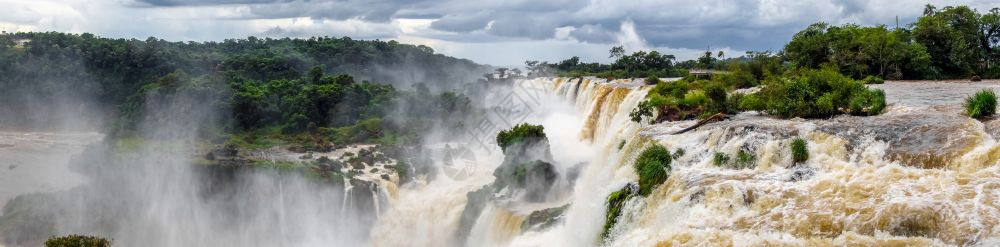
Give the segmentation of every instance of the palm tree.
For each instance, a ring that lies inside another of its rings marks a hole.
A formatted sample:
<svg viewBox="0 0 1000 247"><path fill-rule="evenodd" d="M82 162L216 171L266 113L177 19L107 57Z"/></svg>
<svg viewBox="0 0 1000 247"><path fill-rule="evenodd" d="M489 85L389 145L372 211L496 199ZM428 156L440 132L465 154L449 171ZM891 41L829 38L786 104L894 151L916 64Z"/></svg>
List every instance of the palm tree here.
<svg viewBox="0 0 1000 247"><path fill-rule="evenodd" d="M935 14L936 12L936 7L930 4L926 4L923 11L923 15L926 16L930 16Z"/></svg>

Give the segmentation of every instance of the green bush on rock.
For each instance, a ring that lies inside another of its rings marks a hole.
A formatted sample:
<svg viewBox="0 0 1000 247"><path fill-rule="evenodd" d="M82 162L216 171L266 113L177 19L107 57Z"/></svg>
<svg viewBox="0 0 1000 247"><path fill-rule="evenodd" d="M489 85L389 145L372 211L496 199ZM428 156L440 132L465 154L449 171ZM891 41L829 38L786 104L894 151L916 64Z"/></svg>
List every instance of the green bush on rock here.
<svg viewBox="0 0 1000 247"><path fill-rule="evenodd" d="M989 117L996 113L997 100L995 92L991 90L982 90L965 99L964 106L966 110L966 114L970 117L978 119Z"/></svg>
<svg viewBox="0 0 1000 247"><path fill-rule="evenodd" d="M45 247L107 247L111 246L111 241L103 238L90 236L76 235L67 235L69 236L58 237L54 237L47 240L44 242Z"/></svg>
<svg viewBox="0 0 1000 247"><path fill-rule="evenodd" d="M662 146L657 144L653 144L642 152L634 164L634 168L639 176L639 191L641 195L645 196L651 193L651 191L661 184L667 179L671 168L670 164L672 160L670 152Z"/></svg>
<svg viewBox="0 0 1000 247"><path fill-rule="evenodd" d="M721 167L729 163L730 158L727 154L720 152L715 152L713 156L713 164L718 167Z"/></svg>
<svg viewBox="0 0 1000 247"><path fill-rule="evenodd" d="M514 144L528 142L538 139L543 139L546 137L544 133L544 127L540 125L533 125L525 123L522 123L509 130L503 130L499 132L496 138L497 143L501 148L502 150L506 150L510 146Z"/></svg>
<svg viewBox="0 0 1000 247"><path fill-rule="evenodd" d="M868 88L863 84L832 70L825 69L823 70L805 70L796 75L785 77L773 77L768 79L763 88L759 92L745 96L740 104L741 108L753 110L758 110L782 117L789 118L795 117L818 118L827 117L843 113L866 116L880 114L885 107L885 94L881 90Z"/></svg>
<svg viewBox="0 0 1000 247"><path fill-rule="evenodd" d="M884 82L884 81L881 77L870 75L861 80L866 84L883 84Z"/></svg>
<svg viewBox="0 0 1000 247"><path fill-rule="evenodd" d="M805 140L801 138L795 138L791 144L792 157L794 163L801 163L806 161L809 157L807 148L807 144Z"/></svg>
<svg viewBox="0 0 1000 247"><path fill-rule="evenodd" d="M621 189L610 194L607 199L607 205L606 220L601 235L602 239L607 238L610 230L616 224L618 219L621 214L621 210L624 205L638 194L638 189L634 183L629 183Z"/></svg>
<svg viewBox="0 0 1000 247"><path fill-rule="evenodd" d="M752 168L755 167L756 156L752 153L747 151L741 150L737 153L736 164L738 169L748 168Z"/></svg>

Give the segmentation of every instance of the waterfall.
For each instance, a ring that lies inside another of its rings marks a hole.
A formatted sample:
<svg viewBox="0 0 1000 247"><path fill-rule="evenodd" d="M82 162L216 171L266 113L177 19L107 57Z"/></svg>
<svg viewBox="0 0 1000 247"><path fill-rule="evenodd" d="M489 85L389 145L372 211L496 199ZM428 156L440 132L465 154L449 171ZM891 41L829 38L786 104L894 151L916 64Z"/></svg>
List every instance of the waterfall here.
<svg viewBox="0 0 1000 247"><path fill-rule="evenodd" d="M740 113L725 121L708 124L684 134L669 134L695 124L694 120L668 122L651 125L632 122L628 115L650 89L640 80L608 80L589 77L581 78L538 78L526 82L542 85L573 113L561 119L577 122L554 127L546 125L546 132L557 131L561 134L549 136L556 161L583 154L585 158L557 224L543 229L524 229L520 226L533 211L487 206L478 217L465 244L477 246L555 246L758 245L1000 245L1000 183L1000 149L994 137L1000 133L1000 120L983 123L955 115L955 109L944 107L916 108L895 104L883 115L868 117L841 116L830 119L778 119L754 112ZM404 245L455 245L447 234L454 231L466 199L465 194L493 181L488 170L465 182L437 180L399 190L399 196L372 235L377 246ZM600 239L609 194L638 179L631 165L642 150L654 142L672 151L683 149L685 153L673 160L669 178L649 195L628 201L607 239ZM790 140L798 137L807 140L809 159L799 165L791 161ZM716 167L713 157L717 154L750 157L745 167L727 163Z"/></svg>

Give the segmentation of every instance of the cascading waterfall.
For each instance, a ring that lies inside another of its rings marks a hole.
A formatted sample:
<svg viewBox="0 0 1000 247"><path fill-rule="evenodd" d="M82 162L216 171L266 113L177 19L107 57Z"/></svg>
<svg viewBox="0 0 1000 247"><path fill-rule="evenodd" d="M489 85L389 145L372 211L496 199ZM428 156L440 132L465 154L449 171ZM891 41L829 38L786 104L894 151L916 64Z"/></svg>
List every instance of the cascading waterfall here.
<svg viewBox="0 0 1000 247"><path fill-rule="evenodd" d="M728 120L709 124L678 136L669 134L692 125L696 121L677 121L652 125L633 123L627 114L643 99L649 88L637 80L607 80L596 78L538 78L529 82L540 84L575 109L580 123L577 134L560 137L584 144L591 149L574 151L592 153L573 185L567 208L553 226L541 229L523 229L519 226L532 211L487 207L478 218L466 244L486 246L519 246L560 245L564 246L781 245L1000 245L1000 171L997 166L1000 150L995 138L1000 132L1000 121L979 122L956 115L957 109L937 106L892 105L883 115L870 117L842 116L820 120L778 119L751 112L739 114ZM465 201L464 194L492 181L488 171L466 182L436 181L400 190L387 217L383 217L372 238L397 238L414 235L404 241L374 241L379 245L454 245L448 233L454 232ZM639 152L654 141L672 151L682 149L685 153L673 161L669 179L646 197L628 201L606 240L600 237L605 218L607 195L638 179L631 165ZM789 147L792 138L807 139L809 159L800 165L792 162ZM715 165L712 158L716 153L753 158L745 166ZM560 145L552 146L557 160Z"/></svg>

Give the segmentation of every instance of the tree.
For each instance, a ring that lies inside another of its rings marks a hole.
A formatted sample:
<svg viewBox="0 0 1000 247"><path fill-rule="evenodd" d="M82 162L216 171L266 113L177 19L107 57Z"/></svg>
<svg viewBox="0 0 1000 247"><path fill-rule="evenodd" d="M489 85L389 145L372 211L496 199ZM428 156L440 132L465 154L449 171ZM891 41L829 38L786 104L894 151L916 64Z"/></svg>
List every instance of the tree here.
<svg viewBox="0 0 1000 247"><path fill-rule="evenodd" d="M714 63L716 59L711 55L713 55L711 51L706 51L703 56L699 57L698 60L698 64L701 68L710 69Z"/></svg>
<svg viewBox="0 0 1000 247"><path fill-rule="evenodd" d="M610 53L609 58L613 58L617 60L618 59L625 55L625 51L623 46L615 46L611 48L609 52Z"/></svg>
<svg viewBox="0 0 1000 247"><path fill-rule="evenodd" d="M913 32L914 39L926 48L932 59L933 66L940 69L942 73L952 76L965 76L975 72L980 59L987 54L983 40L985 39L979 14L966 6L951 7L944 7L941 11L935 11L930 15L920 17L914 25Z"/></svg>
<svg viewBox="0 0 1000 247"><path fill-rule="evenodd" d="M911 41L909 31L900 29L890 30L884 25L867 27L851 24L840 26L830 26L823 23L816 23L795 35L786 47L786 56L797 67L818 69L825 65L834 67L844 74L859 79L870 75L874 75L884 78L923 78L934 73L930 71L928 56L921 45Z"/></svg>
<svg viewBox="0 0 1000 247"><path fill-rule="evenodd" d="M828 62L830 50L828 37L826 32L829 25L822 22L811 24L805 29L795 34L792 39L785 47L786 56L796 67L818 68L821 63Z"/></svg>
<svg viewBox="0 0 1000 247"><path fill-rule="evenodd" d="M930 16L934 15L936 11L936 7L930 4L926 4L923 11L923 16Z"/></svg>
<svg viewBox="0 0 1000 247"><path fill-rule="evenodd" d="M522 73L522 71L521 70L517 68L514 68L510 70L510 71L513 77L521 77Z"/></svg>
<svg viewBox="0 0 1000 247"><path fill-rule="evenodd" d="M506 78L507 77L507 73L506 72L510 69L501 67L502 68L498 68L495 70L497 75L497 78L502 79Z"/></svg>
<svg viewBox="0 0 1000 247"><path fill-rule="evenodd" d="M321 77L322 79L323 73L323 68L320 66L314 66L308 71L308 75L311 80L311 82L315 84L319 84Z"/></svg>
<svg viewBox="0 0 1000 247"><path fill-rule="evenodd" d="M981 37L981 44L986 53L987 61L995 61L997 55L995 49L1000 43L1000 8L994 8L982 16L980 20L982 36Z"/></svg>

